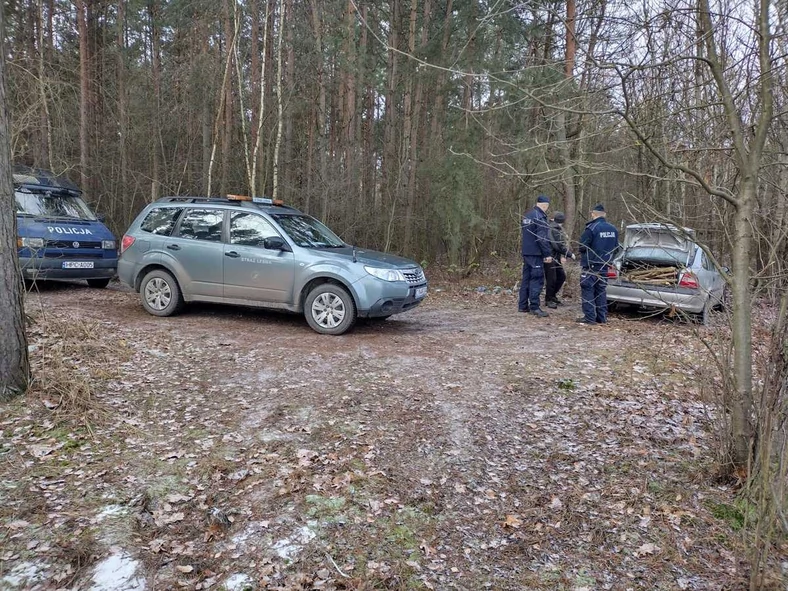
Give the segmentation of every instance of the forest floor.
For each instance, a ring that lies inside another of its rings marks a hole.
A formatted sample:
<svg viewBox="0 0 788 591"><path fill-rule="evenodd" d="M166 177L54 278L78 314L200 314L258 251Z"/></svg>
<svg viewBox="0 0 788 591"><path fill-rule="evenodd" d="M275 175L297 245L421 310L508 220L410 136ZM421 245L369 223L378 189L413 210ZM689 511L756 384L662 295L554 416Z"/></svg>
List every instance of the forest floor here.
<svg viewBox="0 0 788 591"><path fill-rule="evenodd" d="M319 336L299 316L219 306L190 306L179 316L161 319L145 314L136 294L114 283L105 291L65 284L44 286L26 298L35 383L29 394L0 411L0 588L120 590L189 589L274 589L715 590L744 588L746 573L742 526L747 506L737 499L735 484L717 479L714 410L705 400L715 383L699 335L711 340L725 327L700 328L666 318L618 314L604 328L574 324L580 306L569 302L545 320L517 313L514 293L438 285L420 308L380 323L362 323L343 337Z"/></svg>

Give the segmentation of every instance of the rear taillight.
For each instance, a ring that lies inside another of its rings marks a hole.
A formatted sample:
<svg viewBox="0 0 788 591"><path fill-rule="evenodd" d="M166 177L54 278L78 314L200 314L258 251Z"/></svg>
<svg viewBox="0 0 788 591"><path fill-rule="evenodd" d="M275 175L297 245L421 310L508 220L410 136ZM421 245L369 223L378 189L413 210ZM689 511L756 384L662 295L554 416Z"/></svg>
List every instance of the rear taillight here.
<svg viewBox="0 0 788 591"><path fill-rule="evenodd" d="M121 254L126 250L135 242L135 238L133 237L128 235L124 235L122 239L121 244L120 252Z"/></svg>
<svg viewBox="0 0 788 591"><path fill-rule="evenodd" d="M615 266L611 265L607 267L606 274L605 273L606 278L610 278L614 279L618 277L618 272Z"/></svg>
<svg viewBox="0 0 788 591"><path fill-rule="evenodd" d="M683 273L679 282L679 287L693 289L699 289L699 283L697 277L692 273L687 271Z"/></svg>

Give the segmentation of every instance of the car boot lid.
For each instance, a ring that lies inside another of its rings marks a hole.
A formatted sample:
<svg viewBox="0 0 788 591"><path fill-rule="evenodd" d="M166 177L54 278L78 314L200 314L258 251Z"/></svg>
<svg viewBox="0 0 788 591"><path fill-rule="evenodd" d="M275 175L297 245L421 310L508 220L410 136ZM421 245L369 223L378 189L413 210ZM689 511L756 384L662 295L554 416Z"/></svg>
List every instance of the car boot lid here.
<svg viewBox="0 0 788 591"><path fill-rule="evenodd" d="M658 223L630 224L625 230L624 250L640 247L655 247L682 251L688 253L694 249L694 230L687 228L680 228L674 225Z"/></svg>

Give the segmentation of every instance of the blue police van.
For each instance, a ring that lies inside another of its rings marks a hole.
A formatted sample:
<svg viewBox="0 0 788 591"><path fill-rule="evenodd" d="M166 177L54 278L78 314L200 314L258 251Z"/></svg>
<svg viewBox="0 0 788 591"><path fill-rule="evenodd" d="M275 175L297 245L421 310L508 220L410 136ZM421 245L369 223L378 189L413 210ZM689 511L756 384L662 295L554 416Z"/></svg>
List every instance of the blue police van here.
<svg viewBox="0 0 788 591"><path fill-rule="evenodd" d="M18 232L17 247L23 277L26 281L45 280L86 280L91 287L104 288L116 274L118 255L116 239L84 201L80 189L66 178L47 171L17 166L13 172L13 176Z"/></svg>

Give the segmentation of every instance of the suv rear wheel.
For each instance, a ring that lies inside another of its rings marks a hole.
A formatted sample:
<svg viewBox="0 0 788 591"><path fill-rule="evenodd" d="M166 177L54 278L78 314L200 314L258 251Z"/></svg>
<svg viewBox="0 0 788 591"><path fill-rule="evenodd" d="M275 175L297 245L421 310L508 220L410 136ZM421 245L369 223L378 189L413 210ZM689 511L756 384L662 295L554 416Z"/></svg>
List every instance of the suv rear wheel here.
<svg viewBox="0 0 788 591"><path fill-rule="evenodd" d="M310 291L305 301L304 313L308 323L312 329L321 334L340 335L348 331L354 324L356 320L356 310L354 302L350 294L343 288L334 284L326 283L317 286Z"/></svg>
<svg viewBox="0 0 788 591"><path fill-rule="evenodd" d="M140 285L140 295L143 306L150 314L163 317L173 315L182 309L184 302L181 291L175 278L169 273L160 269L156 269L146 274Z"/></svg>

